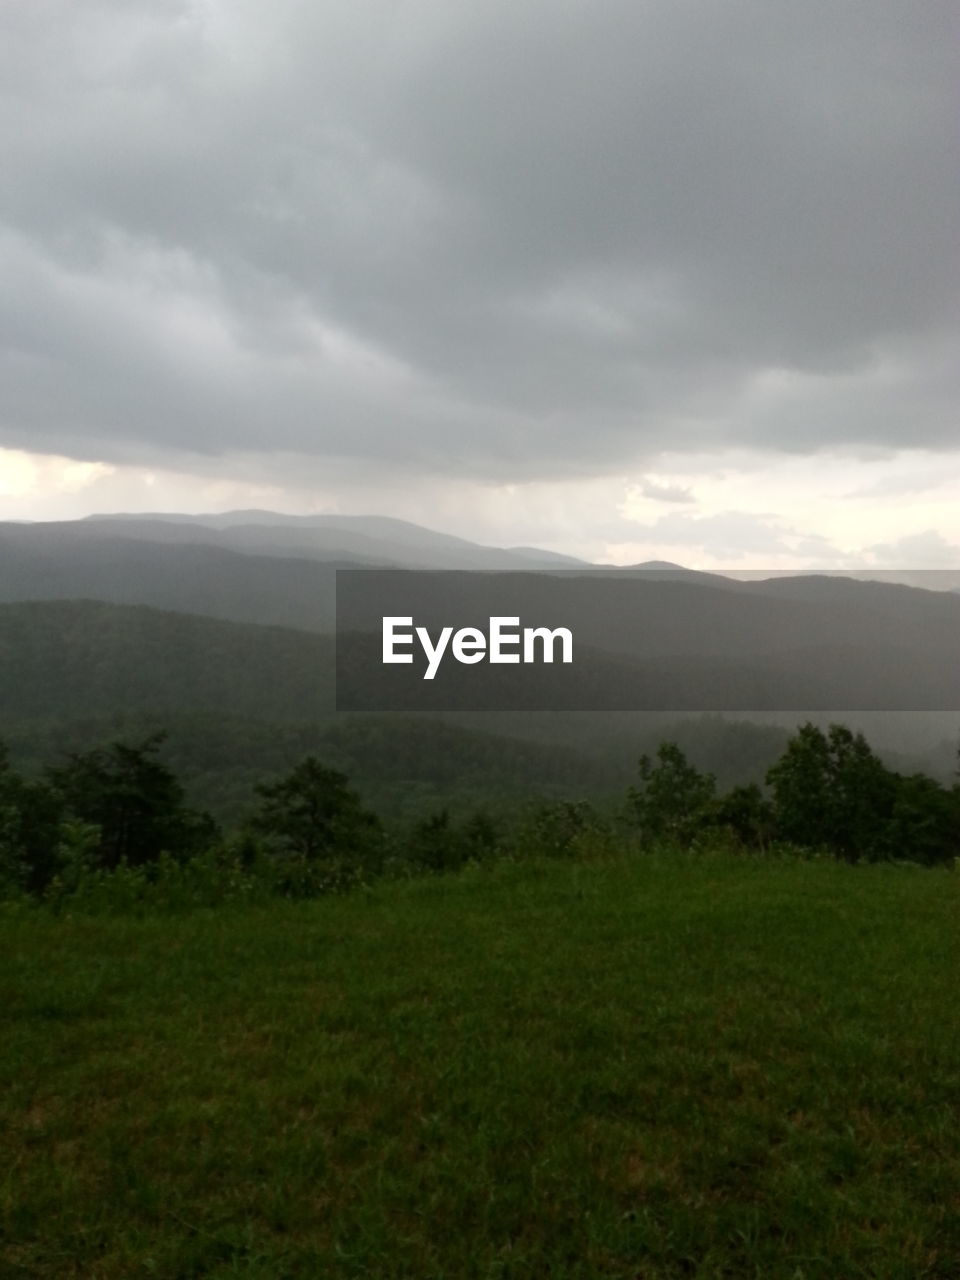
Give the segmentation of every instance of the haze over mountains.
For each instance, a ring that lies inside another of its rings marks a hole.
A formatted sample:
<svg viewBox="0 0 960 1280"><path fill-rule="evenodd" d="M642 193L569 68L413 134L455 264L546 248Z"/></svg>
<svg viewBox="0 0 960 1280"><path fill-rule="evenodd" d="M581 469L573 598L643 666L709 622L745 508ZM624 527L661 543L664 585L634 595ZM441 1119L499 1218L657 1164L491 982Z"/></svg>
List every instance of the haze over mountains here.
<svg viewBox="0 0 960 1280"><path fill-rule="evenodd" d="M127 536L157 541L204 542L249 553L283 555L420 569L518 569L586 565L581 559L531 548L501 548L485 546L390 517L327 515L286 516L266 511L251 510L209 515L185 516L170 514L92 516L79 523L95 527L107 523Z"/></svg>
<svg viewBox="0 0 960 1280"><path fill-rule="evenodd" d="M256 510L216 515L109 515L62 523L0 524L0 710L6 722L19 724L129 714L169 723L182 716L245 717L260 724L327 723L333 710L335 575L338 568L484 570L490 573L428 573L411 580L393 606L426 625L470 625L478 611L518 613L537 625L574 625L590 694L584 703L555 703L614 711L632 706L680 710L763 709L779 696L783 708L899 707L945 713L959 703L960 597L945 591L817 575L745 581L659 562L613 569L529 548L488 547L383 517L283 516ZM522 715L523 701L503 691L490 699L486 727L500 732L581 741L575 721L550 729L549 718ZM957 716L931 715L928 739L946 736ZM376 712L383 689L368 680L366 710ZM459 672L465 698L449 706L471 709L466 672ZM648 702L628 700L641 676ZM432 704L413 701L407 710L429 712ZM549 673L539 696L551 700Z"/></svg>
<svg viewBox="0 0 960 1280"><path fill-rule="evenodd" d="M151 607L237 622L328 632L335 627L335 571L346 568L444 570L401 579L379 574L361 581L378 584L364 628L379 629L379 613L412 613L426 626L481 625L491 613L521 614L536 625L575 626L580 645L636 659L676 660L704 657L757 664L782 656L816 669L818 653L868 654L879 646L901 653L900 661L933 673L952 669L960 631L960 599L948 592L921 590L897 584L818 575L741 580L657 562L621 568L595 566L531 549L485 547L401 521L380 517L318 516L288 517L266 512L246 511L204 516L104 516L66 523L0 524L0 602L82 599Z"/></svg>

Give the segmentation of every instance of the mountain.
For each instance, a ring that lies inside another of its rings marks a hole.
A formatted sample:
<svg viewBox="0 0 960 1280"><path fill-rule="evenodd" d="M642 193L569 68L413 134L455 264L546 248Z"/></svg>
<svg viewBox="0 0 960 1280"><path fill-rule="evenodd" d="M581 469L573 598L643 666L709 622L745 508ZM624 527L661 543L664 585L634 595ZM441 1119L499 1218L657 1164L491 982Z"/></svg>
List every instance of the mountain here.
<svg viewBox="0 0 960 1280"><path fill-rule="evenodd" d="M805 574L765 577L738 581L737 586L746 592L784 600L794 600L827 604L852 600L868 601L880 608L903 605L910 609L923 601L928 608L938 611L943 600L954 594L944 583L949 580L918 572L912 576L918 581L907 582L900 580L906 576L895 572L879 574L872 577L858 574Z"/></svg>
<svg viewBox="0 0 960 1280"><path fill-rule="evenodd" d="M526 567L534 567L541 565L546 567L589 568L595 567L588 562L566 554L535 548L521 546L508 548L511 555L523 557L526 561L533 562Z"/></svg>
<svg viewBox="0 0 960 1280"><path fill-rule="evenodd" d="M740 581L719 573L692 569L667 561L654 560L626 566L620 566L615 570L619 575L637 578L647 578L654 581L672 581L693 582L708 586L736 590L742 585Z"/></svg>
<svg viewBox="0 0 960 1280"><path fill-rule="evenodd" d="M880 647L916 649L917 657L934 650L937 664L952 671L960 644L960 600L952 594L832 577L808 577L735 584L711 574L692 578L602 569L588 571L517 574L421 573L408 578L378 571L353 576L344 584L339 603L341 626L354 631L379 631L381 615L413 616L417 623L434 629L446 625L485 627L490 616L520 616L523 625L571 628L578 644L635 659L720 658L748 662L776 655L805 655L832 648L861 649L865 655Z"/></svg>
<svg viewBox="0 0 960 1280"><path fill-rule="evenodd" d="M265 555L286 555L311 558L349 560L404 568L463 569L529 569L584 565L582 561L533 548L507 549L483 546L455 536L434 531L403 520L386 517L327 515L290 516L264 511L237 511L220 514L180 516L160 513L140 516L118 514L90 517L82 523L94 526L110 525L112 533L158 541L208 542L222 547Z"/></svg>
<svg viewBox="0 0 960 1280"><path fill-rule="evenodd" d="M148 709L159 712L178 710L258 716L275 720L308 720L330 715L333 707L332 638L276 627L256 627L134 606L121 606L89 601L48 601L0 606L0 708L5 719L101 715Z"/></svg>
<svg viewBox="0 0 960 1280"><path fill-rule="evenodd" d="M333 639L324 635L92 601L45 601L0 605L0 740L32 768L116 737L134 741L161 727L171 731L165 753L190 785L195 800L231 820L248 804L253 784L313 753L344 770L382 812L415 814L448 804L510 806L531 795L621 795L633 777L637 758L665 739L679 741L697 766L717 773L724 785L759 778L782 749L787 731L783 724L755 725L716 716L624 715L624 690L637 671L628 657L588 653L584 678L596 681L590 695L608 714L523 713L515 698L501 711L466 714L413 705L406 715L384 714L378 697L371 698L372 715L333 715ZM756 678L749 664L718 664L715 660L665 659L646 668L659 696L671 680L696 714L725 686L716 680ZM771 678L785 682L812 679L809 662L779 665ZM953 727L940 723L914 751L941 737Z"/></svg>
<svg viewBox="0 0 960 1280"><path fill-rule="evenodd" d="M338 567L357 567L356 561L321 561L250 555L203 543L150 541L106 534L107 526L79 524L26 525L0 525L0 602L89 599L118 604L134 604L234 621L271 624L315 631L331 631L335 620L335 572Z"/></svg>
<svg viewBox="0 0 960 1280"><path fill-rule="evenodd" d="M310 752L344 770L382 812L414 814L453 800L474 806L495 801L518 803L525 797L603 791L618 771L572 745L524 740L454 724L397 717L333 717L332 639L297 631L227 622L146 608L87 601L50 601L0 605L0 741L9 745L16 760L34 767L62 760L63 753L119 738L136 741L159 729L170 731L164 754L190 787L193 799L232 821L250 801L255 782L287 770Z"/></svg>
<svg viewBox="0 0 960 1280"><path fill-rule="evenodd" d="M827 575L809 575L744 582L655 562L626 569L551 565L546 571L428 571L408 576L379 571L375 560L322 558L316 547L306 556L280 553L292 527L270 525L271 514L234 513L197 525L184 520L123 518L0 527L0 601L94 599L216 619L330 633L338 609L343 630L374 635L374 643L355 647L351 676L361 696L349 706L375 707L375 697L398 696L398 669L382 670L378 639L382 615L413 616L420 626L485 626L490 616L518 616L526 626L570 627L577 640L577 671L474 668L460 672L453 708L682 709L940 709L958 706L956 653L960 650L960 599L956 594ZM408 554L399 542L484 550L413 526L370 518L362 537L394 530L397 554ZM440 710L436 689L454 691L449 681L424 688L419 684L385 706ZM260 551L218 545L218 538L251 538ZM332 517L307 517L293 521L299 538L317 522ZM368 572L348 575L335 599L337 569L361 567Z"/></svg>

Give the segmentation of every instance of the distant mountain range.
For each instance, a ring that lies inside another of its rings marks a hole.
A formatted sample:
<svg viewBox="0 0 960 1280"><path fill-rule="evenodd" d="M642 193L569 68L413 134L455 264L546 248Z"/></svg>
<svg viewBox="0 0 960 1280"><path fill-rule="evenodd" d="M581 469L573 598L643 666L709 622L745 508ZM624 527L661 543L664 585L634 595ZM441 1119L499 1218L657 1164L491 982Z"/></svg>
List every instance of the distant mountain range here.
<svg viewBox="0 0 960 1280"><path fill-rule="evenodd" d="M413 614L420 626L483 625L491 614L515 615L536 626L572 626L578 640L578 670L574 682L558 670L533 673L489 668L483 682L462 669L455 704L460 710L540 706L607 709L864 709L882 707L937 710L960 705L960 598L955 594L819 574L744 581L658 561L621 568L595 566L527 548L494 549L385 517L282 516L267 512L247 511L211 516L102 516L74 522L0 525L0 602L88 600L330 635L336 620L335 571L346 568L370 570L399 567L427 570L411 578L363 573L370 611L353 629L378 633L381 613ZM366 705L374 709L396 674L373 660L354 669ZM400 704L415 709L437 708L437 685L406 692ZM268 699L270 658L260 676ZM251 670L258 667L249 638ZM262 637L264 655L275 641ZM209 646L198 632L194 645Z"/></svg>
<svg viewBox="0 0 960 1280"><path fill-rule="evenodd" d="M664 714L625 716L626 708L648 706L695 715L705 710L783 708L926 707L931 728L907 741L887 733L889 746L914 751L955 731L957 716L936 715L960 704L960 598L944 575L915 575L938 590L817 574L745 580L662 562L608 568L528 547L489 548L401 521L375 517L286 517L264 511L211 516L101 516L73 522L0 524L0 741L12 733L30 760L86 740L108 722L173 726L185 756L191 741L208 743L203 770L210 794L218 794L222 755L225 809L261 769L289 759L307 742L335 751L327 730L351 720L334 717L335 583L338 569L484 570L425 574L384 591L377 604L415 613L420 624L468 623L504 611L540 625L575 625L583 702L570 702L555 669L532 673L519 695L495 675L480 713L469 668L455 672L443 715L461 726L432 756L420 731L396 728L368 729L362 756L372 787L384 773L375 751L399 752L393 803L401 804L421 773L446 777L438 756L488 762L470 776L508 776L509 768L489 771L493 755L520 762L527 778L594 777L586 760L606 759L604 777L629 766L635 748L669 722ZM784 731L741 726L739 733L756 734L757 750L728 729L690 729L689 743L710 739L709 766L735 777L769 759ZM376 662L364 687L367 725L388 692ZM436 717L437 708L422 685L402 705L410 715ZM368 636L345 650L360 671L371 640ZM558 710L580 705L605 710L606 718ZM540 739L526 756L508 744L519 738ZM943 768L949 773L953 748L937 748ZM529 699L555 710L531 715Z"/></svg>
<svg viewBox="0 0 960 1280"><path fill-rule="evenodd" d="M492 549L406 522L381 517L287 516L267 512L245 511L206 516L150 515L104 515L71 522L0 523L0 602L86 598L121 604L138 604L241 622L255 622L313 630L332 630L335 622L335 571L344 568L385 568L506 571L587 571L596 567L575 558L533 548ZM715 575L699 575L676 565L653 575L728 581ZM646 573L644 565L622 571L626 575Z"/></svg>
<svg viewBox="0 0 960 1280"><path fill-rule="evenodd" d="M335 621L335 572L338 567L359 567L356 559L285 558L277 554L248 554L196 538L150 538L119 523L79 522L72 524L30 525L0 525L0 602L89 599L118 604L133 604L239 622L287 626L310 631L331 631ZM194 526L169 526L189 536Z"/></svg>
<svg viewBox="0 0 960 1280"><path fill-rule="evenodd" d="M287 516L264 511L251 510L212 515L183 516L162 514L93 516L80 523L95 531L156 542L200 542L258 555L275 555L418 569L526 569L586 566L587 562L553 552L530 548L505 549L485 546L394 518L329 515Z"/></svg>

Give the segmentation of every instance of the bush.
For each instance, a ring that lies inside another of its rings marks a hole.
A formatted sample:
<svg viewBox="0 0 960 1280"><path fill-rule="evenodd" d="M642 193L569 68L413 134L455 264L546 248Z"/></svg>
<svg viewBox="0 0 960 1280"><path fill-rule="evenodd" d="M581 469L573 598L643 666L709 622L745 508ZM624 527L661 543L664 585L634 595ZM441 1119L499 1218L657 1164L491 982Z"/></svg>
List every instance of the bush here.
<svg viewBox="0 0 960 1280"><path fill-rule="evenodd" d="M588 801L562 801L553 803L542 803L533 808L517 832L516 843L518 851L527 856L552 857L588 857L604 852L609 848L613 835L610 825Z"/></svg>

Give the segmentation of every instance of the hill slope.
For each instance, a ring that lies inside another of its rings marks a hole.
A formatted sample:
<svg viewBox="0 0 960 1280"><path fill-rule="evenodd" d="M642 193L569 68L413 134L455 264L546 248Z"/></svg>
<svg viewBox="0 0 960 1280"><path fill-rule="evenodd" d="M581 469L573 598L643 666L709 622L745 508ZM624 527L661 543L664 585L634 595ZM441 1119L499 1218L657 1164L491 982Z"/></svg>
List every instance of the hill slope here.
<svg viewBox="0 0 960 1280"><path fill-rule="evenodd" d="M115 515L91 517L83 523L102 529L108 527L115 533L160 540L187 539L260 554L291 555L324 559L346 559L401 567L447 569L529 569L584 565L584 561L535 548L502 548L486 546L398 519L378 516L347 516L335 515L291 516L255 510L209 515L181 516L158 513L143 516Z"/></svg>
<svg viewBox="0 0 960 1280"><path fill-rule="evenodd" d="M329 715L333 707L331 638L275 627L256 627L137 606L121 606L89 601L48 601L0 606L0 706L6 719L53 716L63 719L150 709L157 712L190 710L302 721Z"/></svg>
<svg viewBox="0 0 960 1280"><path fill-rule="evenodd" d="M250 555L216 546L177 541L169 543L106 534L103 527L88 525L84 534L78 534L78 525L0 526L0 602L91 599L120 604L145 605L160 609L203 615L235 622L267 624L330 632L335 620L335 572L338 567L357 567L356 562L320 562L303 559Z"/></svg>

